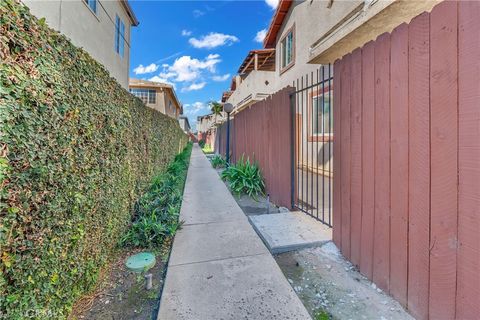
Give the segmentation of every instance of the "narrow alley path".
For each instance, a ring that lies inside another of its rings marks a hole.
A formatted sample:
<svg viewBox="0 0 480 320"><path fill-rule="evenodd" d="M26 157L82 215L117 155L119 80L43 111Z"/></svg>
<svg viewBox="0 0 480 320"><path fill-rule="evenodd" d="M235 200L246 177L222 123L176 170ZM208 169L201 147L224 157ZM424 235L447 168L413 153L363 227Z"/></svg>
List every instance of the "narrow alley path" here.
<svg viewBox="0 0 480 320"><path fill-rule="evenodd" d="M251 226L246 217L199 147L194 144L187 178L180 218L185 222L182 229L176 235L169 264L166 281L160 305L158 319L165 320L183 319L202 320L225 319L311 319L305 308L293 290L277 264Z"/></svg>

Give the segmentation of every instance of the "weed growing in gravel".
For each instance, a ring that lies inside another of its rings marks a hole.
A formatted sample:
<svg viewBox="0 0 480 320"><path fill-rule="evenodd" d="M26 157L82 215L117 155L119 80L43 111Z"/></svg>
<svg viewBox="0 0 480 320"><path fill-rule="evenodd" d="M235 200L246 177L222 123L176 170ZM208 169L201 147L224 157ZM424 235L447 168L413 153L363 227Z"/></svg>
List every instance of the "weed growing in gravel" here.
<svg viewBox="0 0 480 320"><path fill-rule="evenodd" d="M226 165L226 161L222 156L217 154L218 155L214 155L210 160L213 168L224 168Z"/></svg>

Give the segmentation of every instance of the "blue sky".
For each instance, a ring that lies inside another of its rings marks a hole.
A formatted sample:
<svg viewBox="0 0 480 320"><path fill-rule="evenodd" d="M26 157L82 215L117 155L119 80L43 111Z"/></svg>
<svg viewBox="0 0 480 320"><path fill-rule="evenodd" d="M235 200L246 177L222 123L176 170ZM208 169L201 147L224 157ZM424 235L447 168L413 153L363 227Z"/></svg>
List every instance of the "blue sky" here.
<svg viewBox="0 0 480 320"><path fill-rule="evenodd" d="M207 101L220 100L222 92L229 88L231 78L236 72L249 50L262 48L262 34L268 27L278 0L238 1L129 1L140 23L138 27L132 27L130 66L130 77L170 83L174 84L177 95L184 106L184 114L189 117L190 123L194 128L197 116L208 113Z"/></svg>

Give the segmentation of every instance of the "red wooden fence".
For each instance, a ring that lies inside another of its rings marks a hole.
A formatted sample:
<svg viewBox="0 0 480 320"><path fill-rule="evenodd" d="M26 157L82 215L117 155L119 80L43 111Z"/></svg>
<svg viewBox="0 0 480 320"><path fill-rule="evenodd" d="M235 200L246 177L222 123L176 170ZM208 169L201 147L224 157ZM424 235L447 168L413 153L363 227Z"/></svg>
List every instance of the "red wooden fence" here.
<svg viewBox="0 0 480 320"><path fill-rule="evenodd" d="M425 13L398 27L390 34L384 34L336 62L334 67L335 95L334 133L335 137L334 156L334 240L344 255L359 267L360 271L397 299L419 319L480 319L480 1L445 1L436 6L431 13Z"/></svg>
<svg viewBox="0 0 480 320"><path fill-rule="evenodd" d="M291 162L293 143L291 136L292 124L290 100L290 95L295 89L288 87L238 113L231 122L231 146L232 162L237 161L243 155L258 162L265 180L266 188L272 202L280 206L291 207ZM216 152L225 155L226 135L226 123L217 129Z"/></svg>

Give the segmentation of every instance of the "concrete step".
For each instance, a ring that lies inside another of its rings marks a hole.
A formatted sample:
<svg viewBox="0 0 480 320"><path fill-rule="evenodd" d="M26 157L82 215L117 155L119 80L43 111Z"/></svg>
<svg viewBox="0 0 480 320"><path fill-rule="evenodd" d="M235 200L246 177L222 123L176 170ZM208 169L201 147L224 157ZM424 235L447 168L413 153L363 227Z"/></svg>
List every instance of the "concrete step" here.
<svg viewBox="0 0 480 320"><path fill-rule="evenodd" d="M302 212L297 211L286 213L268 214L253 216L249 216L249 220L252 225L271 253L274 254L297 250L309 247L320 246L332 240L332 229Z"/></svg>

